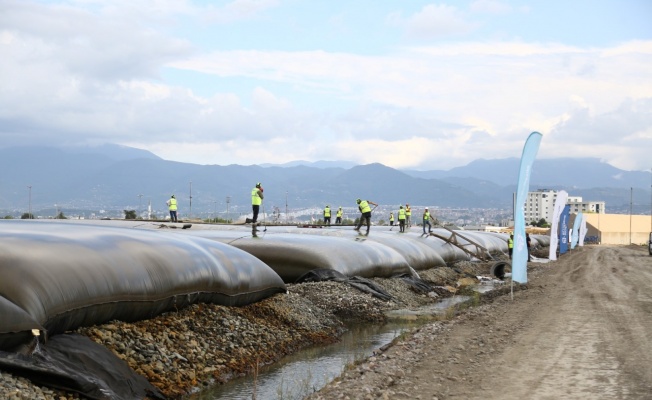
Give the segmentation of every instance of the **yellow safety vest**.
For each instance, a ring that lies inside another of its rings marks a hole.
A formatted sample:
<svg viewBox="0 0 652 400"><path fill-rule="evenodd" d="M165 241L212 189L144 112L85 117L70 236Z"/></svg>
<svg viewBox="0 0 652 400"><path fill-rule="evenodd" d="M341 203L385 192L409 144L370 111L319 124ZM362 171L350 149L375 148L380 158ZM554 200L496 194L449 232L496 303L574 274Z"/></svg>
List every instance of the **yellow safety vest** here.
<svg viewBox="0 0 652 400"><path fill-rule="evenodd" d="M407 216L411 216L411 209L410 207L406 207L406 210L405 211Z"/></svg>
<svg viewBox="0 0 652 400"><path fill-rule="evenodd" d="M428 212L424 212L423 216L423 220L427 220L426 221L430 219L430 213Z"/></svg>
<svg viewBox="0 0 652 400"><path fill-rule="evenodd" d="M328 207L327 206L324 210L324 217L331 217L331 209Z"/></svg>
<svg viewBox="0 0 652 400"><path fill-rule="evenodd" d="M359 205L359 208L362 213L370 212L371 210L371 209L367 201L366 200L362 200Z"/></svg>
<svg viewBox="0 0 652 400"><path fill-rule="evenodd" d="M508 240L508 248L512 249L514 246L514 242L512 237L511 236Z"/></svg>
<svg viewBox="0 0 652 400"><path fill-rule="evenodd" d="M337 217L341 217L343 215L343 211L340 209L339 208L336 214Z"/></svg>
<svg viewBox="0 0 652 400"><path fill-rule="evenodd" d="M390 213L389 221L390 219L390 221L394 221L394 217L393 213Z"/></svg>
<svg viewBox="0 0 652 400"><path fill-rule="evenodd" d="M405 220L406 215L406 211L404 209L400 209L398 212L398 219L401 220Z"/></svg>
<svg viewBox="0 0 652 400"><path fill-rule="evenodd" d="M171 198L170 201L169 210L172 211L176 211L177 209L177 200L175 198Z"/></svg>
<svg viewBox="0 0 652 400"><path fill-rule="evenodd" d="M252 205L260 205L262 204L262 200L259 195L259 190L258 188L254 188L251 193L252 199Z"/></svg>

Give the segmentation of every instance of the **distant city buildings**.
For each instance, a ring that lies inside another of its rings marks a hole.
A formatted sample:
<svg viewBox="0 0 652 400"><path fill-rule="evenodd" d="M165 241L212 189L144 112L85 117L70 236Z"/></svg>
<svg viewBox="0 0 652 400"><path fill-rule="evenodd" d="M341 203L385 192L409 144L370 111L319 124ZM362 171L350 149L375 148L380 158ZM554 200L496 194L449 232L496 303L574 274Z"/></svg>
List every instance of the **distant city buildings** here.
<svg viewBox="0 0 652 400"><path fill-rule="evenodd" d="M524 217L526 222L535 222L544 219L548 222L552 221L554 206L557 196L557 191L548 189L538 189L534 192L529 192L524 209ZM569 196L567 200L566 204L570 205L570 212L576 214L580 212L587 213L592 213L605 214L605 201L583 201L582 196Z"/></svg>

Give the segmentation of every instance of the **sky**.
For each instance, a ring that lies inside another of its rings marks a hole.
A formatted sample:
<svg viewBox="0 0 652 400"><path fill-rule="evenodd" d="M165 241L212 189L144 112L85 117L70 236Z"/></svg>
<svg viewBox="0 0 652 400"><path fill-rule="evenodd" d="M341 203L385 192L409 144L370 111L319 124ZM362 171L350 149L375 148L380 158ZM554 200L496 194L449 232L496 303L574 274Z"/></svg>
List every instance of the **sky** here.
<svg viewBox="0 0 652 400"><path fill-rule="evenodd" d="M359 164L380 163L397 169L446 170L480 159L520 157L527 136L535 130L543 135L537 158L595 157L624 170L651 170L652 159L652 0L555 0L395 1L237 0L233 1L183 0L72 0L64 1L0 0L0 147L27 145L96 145L111 143L145 149L167 160L210 165L281 163L297 160L351 161Z"/></svg>

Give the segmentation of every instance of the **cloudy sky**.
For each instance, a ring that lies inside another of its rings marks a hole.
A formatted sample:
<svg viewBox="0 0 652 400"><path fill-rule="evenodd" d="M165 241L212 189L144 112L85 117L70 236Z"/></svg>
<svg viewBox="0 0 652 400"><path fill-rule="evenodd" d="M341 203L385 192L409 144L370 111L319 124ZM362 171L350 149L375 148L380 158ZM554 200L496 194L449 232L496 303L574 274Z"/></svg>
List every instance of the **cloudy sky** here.
<svg viewBox="0 0 652 400"><path fill-rule="evenodd" d="M0 0L0 147L31 144L92 145L114 143L146 149L165 159L202 164L239 164L282 163L294 160L345 160L363 164L377 162L396 168L449 169L480 158L520 157L525 139L533 130L543 133L538 158L593 156L625 170L651 170L652 161L652 0L548 0L404 1L238 0L232 1L184 0L77 0L62 1Z"/></svg>

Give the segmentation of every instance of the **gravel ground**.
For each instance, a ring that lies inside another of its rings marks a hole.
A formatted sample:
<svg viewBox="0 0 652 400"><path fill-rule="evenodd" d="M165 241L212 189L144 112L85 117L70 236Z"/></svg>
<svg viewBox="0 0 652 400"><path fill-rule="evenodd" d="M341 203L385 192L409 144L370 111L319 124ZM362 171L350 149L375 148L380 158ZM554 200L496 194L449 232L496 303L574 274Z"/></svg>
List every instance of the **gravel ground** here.
<svg viewBox="0 0 652 400"><path fill-rule="evenodd" d="M491 264L463 262L450 267L437 268L419 272L420 277L433 286L430 292L417 291L402 278L385 279L375 278L369 281L393 296L391 301L382 300L345 283L331 282L317 282L288 285L288 292L245 307L228 307L206 304L198 304L176 312L170 312L149 320L132 323L113 321L107 324L79 329L77 332L106 347L171 399L178 399L207 387L226 382L235 377L250 374L259 366L273 363L285 356L310 345L334 343L344 331L346 321L353 319L377 324L385 321L388 310L414 309L453 295L460 282L468 281L471 276L488 276ZM78 394L64 393L33 385L28 380L0 371L0 399L82 399ZM437 325L432 326L435 331L442 328Z"/></svg>

